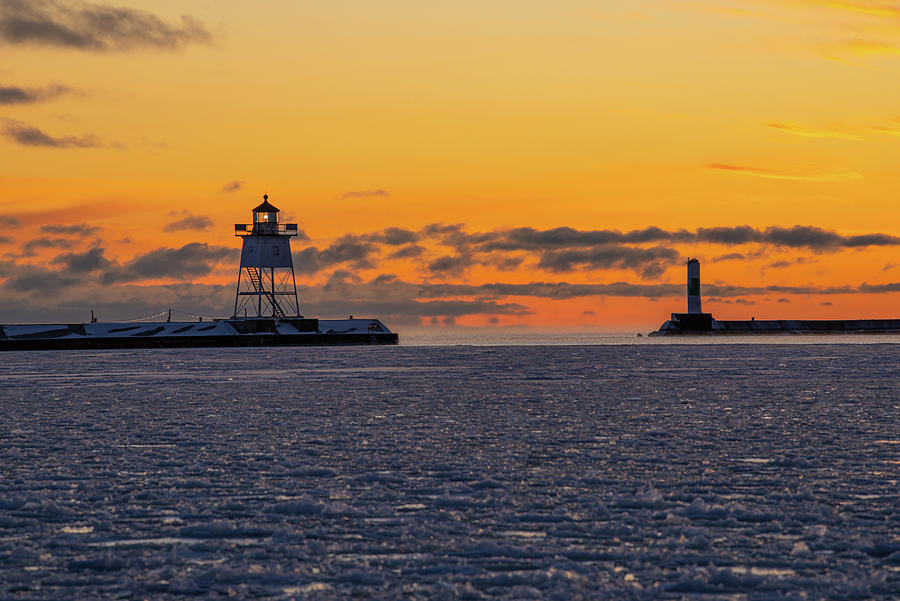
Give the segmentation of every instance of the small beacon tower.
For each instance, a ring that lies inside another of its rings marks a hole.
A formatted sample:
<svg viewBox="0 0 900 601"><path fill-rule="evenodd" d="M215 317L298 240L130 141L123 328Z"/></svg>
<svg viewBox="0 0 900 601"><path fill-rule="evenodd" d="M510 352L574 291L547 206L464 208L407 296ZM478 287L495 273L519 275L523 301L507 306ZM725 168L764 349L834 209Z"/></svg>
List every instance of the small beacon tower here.
<svg viewBox="0 0 900 601"><path fill-rule="evenodd" d="M702 313L701 304L700 277L700 265L698 259L694 258L688 261L687 266L687 313L696 314Z"/></svg>
<svg viewBox="0 0 900 601"><path fill-rule="evenodd" d="M289 238L298 235L298 224L282 224L278 222L279 209L268 202L268 195L263 195L263 203L252 210L252 224L235 224L235 235L244 239L235 301L234 318L244 317L267 318L300 317L298 299Z"/></svg>
<svg viewBox="0 0 900 601"><path fill-rule="evenodd" d="M704 332L712 330L714 321L710 313L703 313L701 307L700 276L700 265L695 257L687 262L687 313L673 313L670 320L676 323L678 329L682 332Z"/></svg>

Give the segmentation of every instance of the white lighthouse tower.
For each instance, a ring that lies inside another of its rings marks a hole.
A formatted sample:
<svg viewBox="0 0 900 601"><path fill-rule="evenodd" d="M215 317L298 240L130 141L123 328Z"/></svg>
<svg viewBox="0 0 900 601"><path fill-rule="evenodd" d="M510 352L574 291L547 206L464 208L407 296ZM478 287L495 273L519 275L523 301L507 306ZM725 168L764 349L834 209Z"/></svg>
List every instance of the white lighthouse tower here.
<svg viewBox="0 0 900 601"><path fill-rule="evenodd" d="M280 224L278 218L279 209L268 202L268 195L263 195L263 203L252 210L253 224L235 224L235 235L244 238L235 301L234 317L274 318L279 317L300 317L299 306L289 238L298 235L298 224Z"/></svg>

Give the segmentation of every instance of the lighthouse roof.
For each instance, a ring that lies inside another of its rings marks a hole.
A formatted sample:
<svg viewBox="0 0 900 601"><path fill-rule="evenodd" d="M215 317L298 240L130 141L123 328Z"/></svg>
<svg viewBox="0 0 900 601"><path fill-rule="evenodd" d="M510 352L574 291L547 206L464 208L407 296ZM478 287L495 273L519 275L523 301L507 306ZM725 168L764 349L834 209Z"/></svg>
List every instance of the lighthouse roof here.
<svg viewBox="0 0 900 601"><path fill-rule="evenodd" d="M264 194L264 201L259 205L252 210L253 212L274 213L280 212L280 210L273 205L268 202L268 196Z"/></svg>

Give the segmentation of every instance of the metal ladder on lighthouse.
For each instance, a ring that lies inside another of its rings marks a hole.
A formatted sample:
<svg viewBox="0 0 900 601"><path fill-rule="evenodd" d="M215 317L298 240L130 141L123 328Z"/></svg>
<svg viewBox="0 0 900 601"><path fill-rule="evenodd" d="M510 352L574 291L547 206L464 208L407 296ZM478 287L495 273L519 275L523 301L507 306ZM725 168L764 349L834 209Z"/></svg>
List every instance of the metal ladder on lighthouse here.
<svg viewBox="0 0 900 601"><path fill-rule="evenodd" d="M255 291L259 294L265 294L270 301L272 305L275 316L282 318L286 316L278 303L275 296L274 291L266 291L263 287L261 279L261 275L258 268L254 267L247 267L247 272Z"/></svg>

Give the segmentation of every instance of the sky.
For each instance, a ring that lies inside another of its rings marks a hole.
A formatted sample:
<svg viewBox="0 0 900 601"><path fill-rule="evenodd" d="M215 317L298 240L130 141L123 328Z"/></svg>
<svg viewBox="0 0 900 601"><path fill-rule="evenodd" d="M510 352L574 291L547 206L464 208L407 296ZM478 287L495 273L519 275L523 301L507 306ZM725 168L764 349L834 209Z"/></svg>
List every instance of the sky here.
<svg viewBox="0 0 900 601"><path fill-rule="evenodd" d="M705 309L721 319L900 317L900 171L900 2L873 0L458 0L453 3L259 0L114 0L110 3L51 0L0 0L0 289L0 322L85 321L92 310L105 321L132 319L172 308L180 315L230 316L241 246L232 224L246 222L264 193L302 233L292 242L302 311L307 317L374 316L397 330L418 325L613 331L654 328L685 305L685 261L700 258Z"/></svg>

